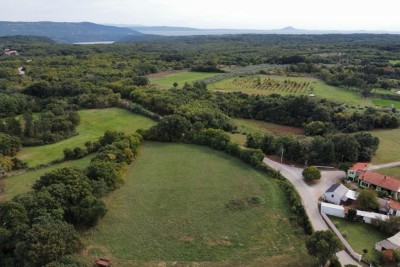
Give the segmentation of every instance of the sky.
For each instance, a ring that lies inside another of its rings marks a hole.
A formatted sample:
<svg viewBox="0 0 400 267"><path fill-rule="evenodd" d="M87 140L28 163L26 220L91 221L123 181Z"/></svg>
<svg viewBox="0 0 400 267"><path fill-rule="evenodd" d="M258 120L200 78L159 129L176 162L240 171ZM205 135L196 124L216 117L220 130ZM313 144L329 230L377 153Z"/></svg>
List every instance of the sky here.
<svg viewBox="0 0 400 267"><path fill-rule="evenodd" d="M400 30L400 20L399 16L400 0L296 0L166 0L11 0L13 1L2 1L0 21L44 21L75 22L88 21L103 24L123 24L155 26L180 26L211 29L278 29L290 26L301 29L340 30Z"/></svg>

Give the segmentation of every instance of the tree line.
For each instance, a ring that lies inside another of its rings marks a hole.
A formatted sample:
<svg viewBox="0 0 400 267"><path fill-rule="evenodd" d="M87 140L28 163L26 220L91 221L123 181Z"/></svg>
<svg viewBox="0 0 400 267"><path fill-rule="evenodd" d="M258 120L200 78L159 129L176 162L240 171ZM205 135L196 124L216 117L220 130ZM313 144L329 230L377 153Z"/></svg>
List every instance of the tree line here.
<svg viewBox="0 0 400 267"><path fill-rule="evenodd" d="M273 155L282 156L286 159L299 163L312 165L351 162L367 162L371 161L379 145L379 139L368 133L362 132L351 134L337 134L325 136L299 136L287 135L281 136L256 132L248 134L246 144L248 147L261 149L266 155Z"/></svg>
<svg viewBox="0 0 400 267"><path fill-rule="evenodd" d="M106 213L107 209L101 197L123 184L124 167L132 162L138 151L143 138L138 134L128 135L116 132L107 132L98 141L100 145L98 152L86 169L81 169L72 167L56 169L40 177L33 186L33 191L16 196L10 201L0 202L0 266L61 266L66 262L71 262L78 266L85 266L79 261L68 256L81 250L83 246L76 229L87 229L95 225L100 218Z"/></svg>

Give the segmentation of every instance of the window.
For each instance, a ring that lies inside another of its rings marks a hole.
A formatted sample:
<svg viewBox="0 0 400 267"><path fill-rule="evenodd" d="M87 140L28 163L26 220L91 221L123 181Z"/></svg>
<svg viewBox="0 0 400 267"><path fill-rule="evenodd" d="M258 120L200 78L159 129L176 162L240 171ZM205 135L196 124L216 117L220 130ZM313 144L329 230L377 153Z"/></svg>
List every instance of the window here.
<svg viewBox="0 0 400 267"><path fill-rule="evenodd" d="M334 194L332 194L331 197L334 198Z"/></svg>

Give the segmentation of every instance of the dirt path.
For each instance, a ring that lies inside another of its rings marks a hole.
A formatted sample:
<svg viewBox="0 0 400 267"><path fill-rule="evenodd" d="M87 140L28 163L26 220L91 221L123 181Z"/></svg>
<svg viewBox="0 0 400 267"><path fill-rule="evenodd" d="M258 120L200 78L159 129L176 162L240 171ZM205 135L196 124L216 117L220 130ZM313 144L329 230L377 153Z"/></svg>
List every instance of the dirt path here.
<svg viewBox="0 0 400 267"><path fill-rule="evenodd" d="M344 171L321 171L322 176L321 179L318 183L311 185L306 184L302 176L303 169L282 164L264 157L264 163L276 170L280 171L282 175L288 179L296 188L302 199L303 204L308 215L314 230L327 230L329 229L319 212L318 205L318 200L329 187L334 183L338 182L340 178L345 176ZM339 251L337 255L342 265L351 264L361 266L353 259L344 251Z"/></svg>
<svg viewBox="0 0 400 267"><path fill-rule="evenodd" d="M400 161L398 162L394 162L388 163L377 165L372 165L368 167L368 170L375 170L387 168L400 166Z"/></svg>

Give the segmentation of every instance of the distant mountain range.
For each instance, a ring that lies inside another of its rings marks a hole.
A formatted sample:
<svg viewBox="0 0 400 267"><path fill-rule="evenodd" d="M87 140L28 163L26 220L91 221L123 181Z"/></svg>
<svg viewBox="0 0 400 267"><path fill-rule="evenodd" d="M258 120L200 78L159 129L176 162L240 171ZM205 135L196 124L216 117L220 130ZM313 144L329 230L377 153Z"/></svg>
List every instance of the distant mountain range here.
<svg viewBox="0 0 400 267"><path fill-rule="evenodd" d="M21 35L27 35L44 36L50 38L55 41L67 43L88 42L111 41L116 41L128 36L140 36L145 35L132 29L112 26L108 26L87 22L75 23L53 22L0 22L0 36Z"/></svg>
<svg viewBox="0 0 400 267"><path fill-rule="evenodd" d="M96 42L128 40L133 41L160 39L164 36L181 36L204 35L242 34L350 34L354 33L391 34L400 34L400 32L378 31L338 31L334 30L330 31L297 29L292 27L287 27L282 29L268 30L236 29L201 29L185 27L155 26L131 25L104 25L87 22L74 23L64 22L14 22L0 21L0 36L10 36L21 35L42 36L47 37L57 42L66 43Z"/></svg>
<svg viewBox="0 0 400 267"><path fill-rule="evenodd" d="M200 35L210 35L233 34L351 34L360 33L364 34L368 33L375 34L400 34L400 31L377 31L355 30L350 31L336 30L314 30L298 29L290 26L280 29L265 30L249 29L202 29L183 27L155 26L139 26L121 25L117 25L120 27L126 27L145 34L149 34L169 36L177 36Z"/></svg>

